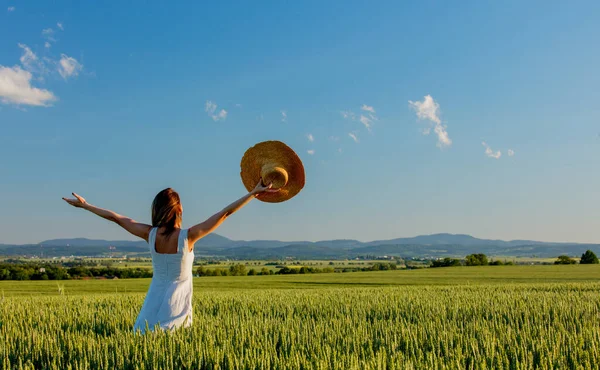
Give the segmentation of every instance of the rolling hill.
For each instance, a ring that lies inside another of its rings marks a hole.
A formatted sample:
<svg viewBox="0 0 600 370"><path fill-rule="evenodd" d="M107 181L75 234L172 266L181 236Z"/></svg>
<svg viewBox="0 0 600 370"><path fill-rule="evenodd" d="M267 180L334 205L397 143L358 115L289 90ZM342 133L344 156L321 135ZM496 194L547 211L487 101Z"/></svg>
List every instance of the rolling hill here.
<svg viewBox="0 0 600 370"><path fill-rule="evenodd" d="M354 258L360 256L399 256L407 258L414 257L461 257L473 253L484 253L491 256L542 257L555 257L561 254L578 256L589 249L600 255L600 244L557 243L522 240L505 241L501 240L480 239L469 235L441 233L437 234L368 242L342 239L313 242L306 241L292 242L273 240L235 241L217 234L211 234L196 243L195 252L197 256L208 256L244 259L279 259L289 257L301 259L331 259ZM96 240L83 238L48 239L37 244L21 245L0 244L0 256L39 256L50 257L73 256L150 256L146 241L124 241Z"/></svg>

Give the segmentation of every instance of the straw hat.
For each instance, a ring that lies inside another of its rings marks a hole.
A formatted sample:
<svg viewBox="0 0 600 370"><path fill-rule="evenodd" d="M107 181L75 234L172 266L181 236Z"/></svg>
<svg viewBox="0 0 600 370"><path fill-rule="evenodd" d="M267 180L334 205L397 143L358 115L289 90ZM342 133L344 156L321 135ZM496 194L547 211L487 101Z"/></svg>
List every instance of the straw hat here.
<svg viewBox="0 0 600 370"><path fill-rule="evenodd" d="M285 144L279 141L266 141L257 144L246 151L241 161L241 177L244 185L248 191L253 190L262 177L263 184L267 184L272 183L272 189L281 189L277 192L269 193L263 193L258 199L265 202L277 203L285 201L295 196L303 187L305 183L305 176L303 164L297 154L289 147Z"/></svg>

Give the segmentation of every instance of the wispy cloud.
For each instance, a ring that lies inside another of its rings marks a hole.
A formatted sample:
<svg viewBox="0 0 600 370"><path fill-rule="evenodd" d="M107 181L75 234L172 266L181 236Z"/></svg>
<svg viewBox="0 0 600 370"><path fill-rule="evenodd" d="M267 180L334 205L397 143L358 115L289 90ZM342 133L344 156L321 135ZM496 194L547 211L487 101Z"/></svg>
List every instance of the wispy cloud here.
<svg viewBox="0 0 600 370"><path fill-rule="evenodd" d="M47 40L44 44L44 47L49 49L51 46L51 45Z"/></svg>
<svg viewBox="0 0 600 370"><path fill-rule="evenodd" d="M217 105L211 101L209 100L207 100L205 104L205 111L210 115L214 113L217 108Z"/></svg>
<svg viewBox="0 0 600 370"><path fill-rule="evenodd" d="M227 117L228 113L225 109L221 109L217 115L213 115L212 118L214 121L225 120Z"/></svg>
<svg viewBox="0 0 600 370"><path fill-rule="evenodd" d="M18 66L11 67L5 67L0 65L0 101L5 104L25 105L36 106L49 106L57 99L52 92L31 86L32 75L30 71L25 70Z"/></svg>
<svg viewBox="0 0 600 370"><path fill-rule="evenodd" d="M79 72L83 70L83 65L74 58L64 54L61 54L61 58L58 64L58 72L65 80L69 78L78 76Z"/></svg>
<svg viewBox="0 0 600 370"><path fill-rule="evenodd" d="M42 29L42 36L46 39L51 42L55 42L56 40L54 37L54 31L52 28Z"/></svg>
<svg viewBox="0 0 600 370"><path fill-rule="evenodd" d="M38 58L27 45L18 43L20 44L17 45L22 49L23 49L23 53L21 57L20 56L20 61L24 68L25 69L29 71L36 69L36 65L39 61Z"/></svg>
<svg viewBox="0 0 600 370"><path fill-rule="evenodd" d="M507 152L508 156L512 156L511 157L515 155L515 154L514 150L510 149L509 148Z"/></svg>
<svg viewBox="0 0 600 370"><path fill-rule="evenodd" d="M307 134L307 138L310 142L314 142L314 138L312 134L308 133L310 134Z"/></svg>
<svg viewBox="0 0 600 370"><path fill-rule="evenodd" d="M212 119L216 122L222 120L226 120L228 112L224 109L222 109L217 113L215 115L215 113L217 109L217 105L208 99L205 104L205 110Z"/></svg>
<svg viewBox="0 0 600 370"><path fill-rule="evenodd" d="M369 130L371 130L372 121L373 120L363 115L361 115L359 119L360 122Z"/></svg>
<svg viewBox="0 0 600 370"><path fill-rule="evenodd" d="M280 112L282 117L281 120L281 122L287 122L287 112L285 110L281 110Z"/></svg>
<svg viewBox="0 0 600 370"><path fill-rule="evenodd" d="M352 132L348 134L351 139L352 137L352 141L353 139L355 143L359 143L359 140L356 134Z"/></svg>
<svg viewBox="0 0 600 370"><path fill-rule="evenodd" d="M314 150L310 149L312 150L307 150L307 153L310 155L314 155L315 154L315 150Z"/></svg>
<svg viewBox="0 0 600 370"><path fill-rule="evenodd" d="M63 24L60 22L59 22L56 24L57 26L60 30L64 30Z"/></svg>
<svg viewBox="0 0 600 370"><path fill-rule="evenodd" d="M439 105L430 95L426 95L422 101L409 101L409 107L415 111L419 120L425 120L430 121L430 127L423 130L423 134L428 135L432 128L438 138L437 146L442 148L451 146L452 142L447 131L447 126L442 124L440 117L440 109Z"/></svg>
<svg viewBox="0 0 600 370"><path fill-rule="evenodd" d="M22 49L23 53L20 58L21 66L26 70L37 76L35 79L42 81L44 78L43 76L50 72L47 67L48 62L49 64L56 63L50 59L46 58L40 59L27 45L19 43L18 47Z"/></svg>
<svg viewBox="0 0 600 370"><path fill-rule="evenodd" d="M329 139L330 141L334 141L335 142L339 141L340 138L336 136L330 136Z"/></svg>
<svg viewBox="0 0 600 370"><path fill-rule="evenodd" d="M7 9L8 12L14 12L16 9L17 8L13 6L9 6Z"/></svg>
<svg viewBox="0 0 600 370"><path fill-rule="evenodd" d="M374 107L363 104L360 109L366 113L358 115L351 111L350 110L346 111L340 111L340 113L344 119L348 119L354 121L358 120L362 124L370 131L374 122L378 120Z"/></svg>
<svg viewBox="0 0 600 370"><path fill-rule="evenodd" d="M372 114L374 114L376 113L374 108L373 106L369 106L365 104L363 104L361 108L361 110L369 112Z"/></svg>
<svg viewBox="0 0 600 370"><path fill-rule="evenodd" d="M498 159L501 157L501 152L499 151L493 151L489 145L485 142L482 142L482 144L485 148L485 154L486 156L491 158Z"/></svg>
<svg viewBox="0 0 600 370"><path fill-rule="evenodd" d="M348 119L355 120L356 116L352 111L340 111L341 116L345 119Z"/></svg>

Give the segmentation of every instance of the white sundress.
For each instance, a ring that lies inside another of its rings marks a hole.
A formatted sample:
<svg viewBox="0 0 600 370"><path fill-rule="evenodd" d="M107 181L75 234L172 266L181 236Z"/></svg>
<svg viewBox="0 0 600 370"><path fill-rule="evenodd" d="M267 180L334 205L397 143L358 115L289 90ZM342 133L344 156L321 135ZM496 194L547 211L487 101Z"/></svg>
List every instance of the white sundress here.
<svg viewBox="0 0 600 370"><path fill-rule="evenodd" d="M149 289L142 307L134 326L134 331L140 330L143 334L146 330L146 323L150 331L158 324L161 329L173 329L179 327L189 327L192 323L192 299L193 287L192 270L194 258L194 251L189 252L187 236L188 229L181 229L178 239L177 254L165 254L156 252L155 245L157 228L152 228L149 234L148 243L152 258L153 275Z"/></svg>

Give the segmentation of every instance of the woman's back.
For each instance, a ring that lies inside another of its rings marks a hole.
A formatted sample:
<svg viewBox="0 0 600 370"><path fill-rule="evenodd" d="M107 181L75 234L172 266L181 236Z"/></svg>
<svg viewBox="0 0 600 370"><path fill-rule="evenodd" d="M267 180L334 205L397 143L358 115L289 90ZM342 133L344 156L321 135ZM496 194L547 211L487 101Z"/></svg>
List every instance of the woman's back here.
<svg viewBox="0 0 600 370"><path fill-rule="evenodd" d="M180 229L177 238L176 249L174 243L169 243L169 238L162 238L158 235L161 240L161 245L157 249L157 228L152 228L149 234L148 241L150 252L152 256L153 276L149 290L133 330L140 330L144 333L147 324L151 331L157 323L164 329L169 329L180 326L189 326L192 322L192 295L193 289L192 272L194 253L189 248L187 238L188 229ZM177 233L176 229L173 233Z"/></svg>
<svg viewBox="0 0 600 370"><path fill-rule="evenodd" d="M148 292L139 315L134 325L134 330L146 331L146 327L153 330L157 324L162 329L170 329L182 326L190 326L192 322L192 296L193 288L192 271L194 258L193 247L194 243L212 232L223 223L225 219L248 203L252 199L267 192L271 192L271 184L264 185L261 179L253 190L204 221L195 225L189 229L180 229L183 209L178 193L170 188L164 189L157 194L152 203L152 226L137 221L112 211L93 206L82 197L72 192L75 199L62 198L68 203L76 207L85 209L122 227L133 235L148 241L148 247L152 256L153 276ZM173 230L172 235L164 235L158 231Z"/></svg>

